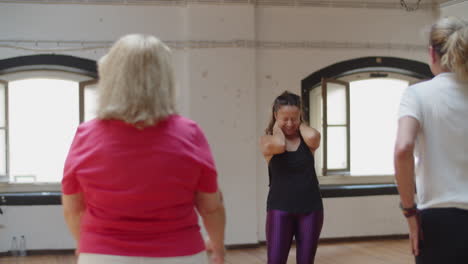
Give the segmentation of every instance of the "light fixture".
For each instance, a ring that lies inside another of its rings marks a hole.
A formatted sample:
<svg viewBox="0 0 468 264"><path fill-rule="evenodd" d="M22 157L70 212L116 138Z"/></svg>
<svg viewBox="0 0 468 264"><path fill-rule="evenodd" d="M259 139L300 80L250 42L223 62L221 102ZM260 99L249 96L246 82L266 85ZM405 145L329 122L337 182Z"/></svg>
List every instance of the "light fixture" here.
<svg viewBox="0 0 468 264"><path fill-rule="evenodd" d="M404 9L405 7L405 10L409 12L414 11L415 11L419 8L421 0L417 0L416 4L412 5L414 6L409 6L407 2L406 4L406 0L400 0L400 4Z"/></svg>

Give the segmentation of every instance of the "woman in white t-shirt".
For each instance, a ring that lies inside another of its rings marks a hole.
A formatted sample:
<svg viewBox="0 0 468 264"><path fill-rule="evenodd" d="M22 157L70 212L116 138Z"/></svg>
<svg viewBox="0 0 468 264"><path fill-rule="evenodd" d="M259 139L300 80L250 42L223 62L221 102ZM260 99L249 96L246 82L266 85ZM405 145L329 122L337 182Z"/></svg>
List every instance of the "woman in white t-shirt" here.
<svg viewBox="0 0 468 264"><path fill-rule="evenodd" d="M432 26L430 34L430 45L429 49L431 70L435 76L433 79L410 86L403 95L400 107L398 133L395 148L395 169L402 210L408 221L412 249L418 264L437 263L468 263L468 23L455 18L444 18ZM415 200L415 189L417 193L417 204ZM413 152L417 158L416 165Z"/></svg>

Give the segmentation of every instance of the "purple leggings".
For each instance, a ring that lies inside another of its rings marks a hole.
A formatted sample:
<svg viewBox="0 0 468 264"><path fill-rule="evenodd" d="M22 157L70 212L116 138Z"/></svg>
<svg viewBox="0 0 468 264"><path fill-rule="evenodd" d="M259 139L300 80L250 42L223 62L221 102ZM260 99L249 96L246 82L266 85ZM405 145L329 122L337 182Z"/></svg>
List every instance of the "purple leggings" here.
<svg viewBox="0 0 468 264"><path fill-rule="evenodd" d="M296 260L297 264L313 264L317 248L318 241L323 223L323 210L314 211L307 214L298 214L277 210L270 210L267 212L266 233L268 256L268 264L286 264L293 237L294 235L296 242Z"/></svg>

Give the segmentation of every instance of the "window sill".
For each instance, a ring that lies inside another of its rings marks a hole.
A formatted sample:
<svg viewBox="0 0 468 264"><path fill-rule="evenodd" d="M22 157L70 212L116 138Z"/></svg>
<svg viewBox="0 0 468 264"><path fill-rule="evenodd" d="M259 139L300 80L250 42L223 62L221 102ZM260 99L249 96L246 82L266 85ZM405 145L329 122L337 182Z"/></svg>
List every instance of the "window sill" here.
<svg viewBox="0 0 468 264"><path fill-rule="evenodd" d="M381 184L395 184L395 177L391 175L389 176L360 176L338 175L329 175L327 176L319 176L318 178L320 185L353 185L360 184L364 185Z"/></svg>
<svg viewBox="0 0 468 264"><path fill-rule="evenodd" d="M30 184L27 183L21 184L0 183L0 205L17 206L45 205L61 205L61 185L58 183Z"/></svg>
<svg viewBox="0 0 468 264"><path fill-rule="evenodd" d="M358 184L354 185L320 185L320 191L323 198L340 198L353 197L368 196L391 195L398 195L396 184Z"/></svg>
<svg viewBox="0 0 468 264"><path fill-rule="evenodd" d="M327 176L322 176L318 177L322 196L324 198L354 197L363 196L388 195L397 195L398 191L395 182L394 176L358 176L336 175L331 175Z"/></svg>
<svg viewBox="0 0 468 264"><path fill-rule="evenodd" d="M12 183L2 182L4 183L0 183L0 193L16 193L23 192L21 193L30 192L61 192L61 184L59 183Z"/></svg>
<svg viewBox="0 0 468 264"><path fill-rule="evenodd" d="M350 185L338 184L321 184L320 187L321 193L323 198L339 198L354 197L367 196L390 195L397 195L398 192L395 184L383 184L354 184ZM4 187L0 186L0 206L26 206L49 205L61 205L61 196L63 194L59 191L44 191L42 188L41 191L31 191L30 189L26 191L21 191L17 189L14 191L11 189L5 192Z"/></svg>

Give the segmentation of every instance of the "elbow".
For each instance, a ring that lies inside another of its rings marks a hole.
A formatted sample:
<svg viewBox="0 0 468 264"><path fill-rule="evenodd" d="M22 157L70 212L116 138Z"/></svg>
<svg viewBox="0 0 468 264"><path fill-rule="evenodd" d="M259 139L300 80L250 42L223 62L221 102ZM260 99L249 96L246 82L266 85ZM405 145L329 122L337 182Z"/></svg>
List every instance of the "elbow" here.
<svg viewBox="0 0 468 264"><path fill-rule="evenodd" d="M311 145L314 150L318 149L320 145L320 134L319 134L315 136L311 139Z"/></svg>
<svg viewBox="0 0 468 264"><path fill-rule="evenodd" d="M215 206L201 208L197 208L200 215L203 217L211 215L218 213L223 212L225 211L223 203L220 202Z"/></svg>
<svg viewBox="0 0 468 264"><path fill-rule="evenodd" d="M311 149L315 150L319 148L320 144L320 142L321 138L319 133L317 132L316 134L306 137L303 138L306 143Z"/></svg>
<svg viewBox="0 0 468 264"><path fill-rule="evenodd" d="M414 148L415 147L414 143L402 143L398 144L398 142L395 147L395 151L394 156L395 160L398 161L405 160L412 157L413 156Z"/></svg>

